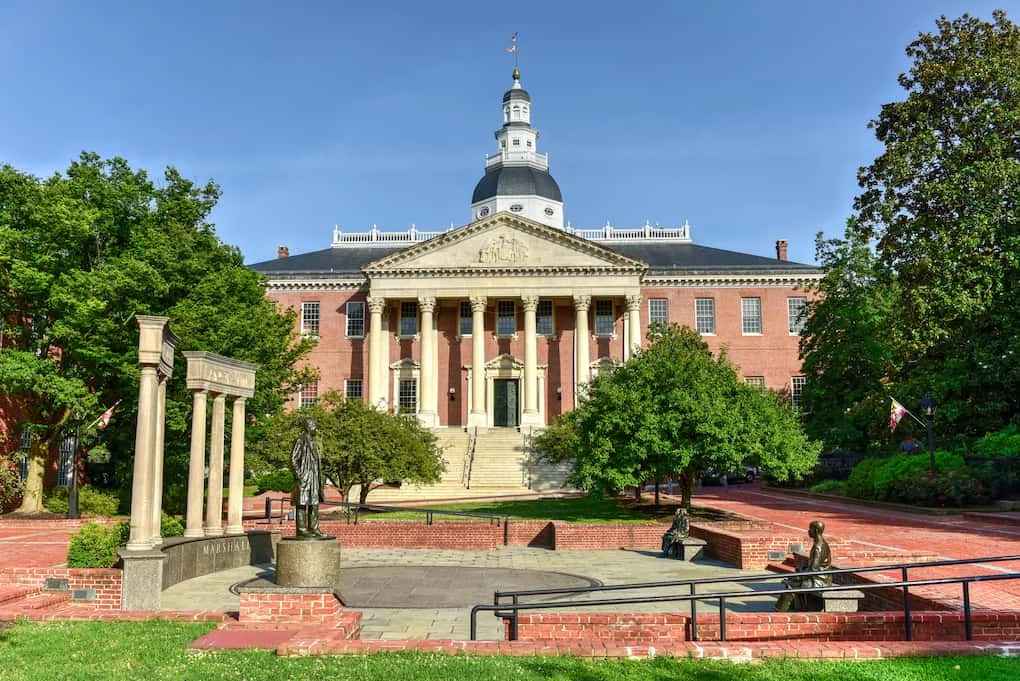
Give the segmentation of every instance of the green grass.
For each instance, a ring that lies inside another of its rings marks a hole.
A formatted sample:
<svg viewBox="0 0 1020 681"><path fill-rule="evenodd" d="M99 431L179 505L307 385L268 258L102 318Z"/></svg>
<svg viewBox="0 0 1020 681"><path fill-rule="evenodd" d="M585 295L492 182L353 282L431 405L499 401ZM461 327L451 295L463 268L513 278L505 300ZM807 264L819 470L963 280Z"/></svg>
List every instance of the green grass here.
<svg viewBox="0 0 1020 681"><path fill-rule="evenodd" d="M209 630L213 625L169 622L117 623L58 622L54 623L21 623L0 633L0 681L40 680L111 681L142 679L148 681L222 679L281 681L292 679L328 679L332 681L478 681L568 681L923 681L960 680L1003 681L1020 678L1020 659L980 657L825 663L781 661L750 665L685 661L660 658L648 661L588 661L572 658L473 657L418 654L386 654L358 657L307 657L279 658L267 651L188 652L187 643Z"/></svg>

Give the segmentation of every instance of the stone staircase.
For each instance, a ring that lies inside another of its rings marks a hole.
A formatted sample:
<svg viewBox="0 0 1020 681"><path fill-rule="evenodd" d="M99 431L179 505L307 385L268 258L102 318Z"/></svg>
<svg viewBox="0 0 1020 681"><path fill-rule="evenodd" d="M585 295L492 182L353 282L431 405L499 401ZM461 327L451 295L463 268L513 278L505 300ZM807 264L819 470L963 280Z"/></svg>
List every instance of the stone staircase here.
<svg viewBox="0 0 1020 681"><path fill-rule="evenodd" d="M463 498L466 492L467 460L470 444L470 434L462 428L444 428L434 431L443 453L443 458L446 468L439 483L427 486L405 484L398 488L382 488L372 491L369 496L369 503L383 504L393 502L438 499ZM357 500L358 488L352 489L352 498Z"/></svg>
<svg viewBox="0 0 1020 681"><path fill-rule="evenodd" d="M0 621L9 621L24 617L35 619L58 613L64 613L70 607L78 605L71 603L72 594L68 591L55 591L45 590L41 587L13 585L0 585Z"/></svg>

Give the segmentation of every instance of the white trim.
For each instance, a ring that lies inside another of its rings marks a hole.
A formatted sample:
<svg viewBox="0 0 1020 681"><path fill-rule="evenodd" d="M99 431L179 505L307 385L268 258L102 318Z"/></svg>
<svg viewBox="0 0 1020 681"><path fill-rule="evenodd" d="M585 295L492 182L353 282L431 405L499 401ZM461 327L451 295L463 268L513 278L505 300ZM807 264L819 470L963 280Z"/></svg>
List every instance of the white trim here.
<svg viewBox="0 0 1020 681"><path fill-rule="evenodd" d="M347 301L345 304L345 337L353 339L364 339L367 335L369 321L367 307L365 301ZM349 333L350 329L350 319L351 321L350 308L353 304L361 306L362 315L361 319L362 325L362 333L359 335L353 335Z"/></svg>

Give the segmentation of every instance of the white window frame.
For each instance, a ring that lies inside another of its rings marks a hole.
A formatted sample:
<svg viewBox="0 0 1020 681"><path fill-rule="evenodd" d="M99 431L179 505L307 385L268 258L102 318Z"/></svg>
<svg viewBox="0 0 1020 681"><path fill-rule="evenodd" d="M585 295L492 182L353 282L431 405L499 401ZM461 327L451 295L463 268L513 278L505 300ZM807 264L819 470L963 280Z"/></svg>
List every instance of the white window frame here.
<svg viewBox="0 0 1020 681"><path fill-rule="evenodd" d="M314 380L305 385L302 385L298 394L298 406L301 408L314 405L318 400L318 380ZM314 394L306 397L306 391Z"/></svg>
<svg viewBox="0 0 1020 681"><path fill-rule="evenodd" d="M461 301L458 307L458 335L462 337L470 337L473 332L473 313L470 301ZM465 311L467 311L468 315L464 315Z"/></svg>
<svg viewBox="0 0 1020 681"><path fill-rule="evenodd" d="M365 304L363 301L348 301L345 306L346 318L346 337L351 338L365 338L366 323ZM361 334L351 333L351 321L360 321L361 327ZM352 315L352 309L360 309L360 318L356 317Z"/></svg>
<svg viewBox="0 0 1020 681"><path fill-rule="evenodd" d="M58 450L58 468L56 485L60 487L69 487L71 482L71 477L73 473L74 457L74 449L78 439L72 434L68 434L61 438Z"/></svg>
<svg viewBox="0 0 1020 681"><path fill-rule="evenodd" d="M754 376L747 376L744 378L744 382L749 385L762 388L766 388L765 377L760 375L756 375Z"/></svg>
<svg viewBox="0 0 1020 681"><path fill-rule="evenodd" d="M536 335L541 336L550 337L555 335L555 305L551 299L539 299L536 309ZM541 325L541 320L547 317L549 321L549 328L547 333L543 331ZM547 316L540 313L543 306L548 306L549 311Z"/></svg>
<svg viewBox="0 0 1020 681"><path fill-rule="evenodd" d="M787 298L788 306L788 331L790 336L801 336L806 320L805 314L807 309L808 302L806 297L802 296L792 296ZM796 319L794 315L794 306L795 300L799 305L800 309Z"/></svg>
<svg viewBox="0 0 1020 681"><path fill-rule="evenodd" d="M593 321L592 328L596 337L613 337L615 334L615 306L612 299L602 298L593 301L592 310ZM608 317L610 321L610 329L607 333L599 329L599 305L609 305L609 312Z"/></svg>
<svg viewBox="0 0 1020 681"><path fill-rule="evenodd" d="M800 404L802 397L803 390L806 384L806 376L792 376L790 380L790 395L791 403L796 410L800 410Z"/></svg>
<svg viewBox="0 0 1020 681"><path fill-rule="evenodd" d="M741 297L740 303L741 307L741 331L743 336L760 336L764 334L763 306L761 297L755 296L749 296L747 297ZM757 331L752 330L748 331L748 322L753 322L754 318L748 316L748 310L744 304L751 301L757 301Z"/></svg>
<svg viewBox="0 0 1020 681"><path fill-rule="evenodd" d="M694 323L695 329L700 335L707 336L712 336L716 335L717 328L716 305L715 298L709 297L700 297L695 298L694 309ZM709 308L710 316L708 320L710 323L711 331L702 331L700 324L701 318L701 314L699 311L699 303L709 303Z"/></svg>
<svg viewBox="0 0 1020 681"><path fill-rule="evenodd" d="M503 299L496 302L495 331L495 336L503 338L511 338L517 335L517 307L515 301ZM506 320L508 319L512 320L513 330L508 332L501 329L501 320ZM509 316L504 314L503 307L509 305L512 313Z"/></svg>
<svg viewBox="0 0 1020 681"><path fill-rule="evenodd" d="M669 322L669 302L667 298L650 298L648 301L648 313L649 325L657 323L668 324ZM661 304L662 319L658 319L655 310L656 304Z"/></svg>
<svg viewBox="0 0 1020 681"><path fill-rule="evenodd" d="M18 452L19 456L18 459L19 475L21 480L25 481L28 476L29 459L33 436L31 430L26 428L21 431Z"/></svg>
<svg viewBox="0 0 1020 681"><path fill-rule="evenodd" d="M397 414L414 414L418 413L419 403L418 386L418 376L406 376L397 378L397 393L396 397L397 409ZM405 395L403 390L405 383L413 383L413 387L412 396L414 401L412 410L405 410L403 406L403 399Z"/></svg>
<svg viewBox="0 0 1020 681"><path fill-rule="evenodd" d="M359 377L360 378L349 378L345 380L344 391L345 399L355 399L364 400L364 379ZM357 384L359 389L359 396L355 398L351 398L350 391L352 384Z"/></svg>
<svg viewBox="0 0 1020 681"><path fill-rule="evenodd" d="M399 303L398 338L414 338L418 336L420 328L419 315L420 310L417 301L405 301ZM404 324L405 320L413 320L414 326L414 331L410 333L405 332ZM405 307L413 306L414 310L414 314L405 314Z"/></svg>
<svg viewBox="0 0 1020 681"><path fill-rule="evenodd" d="M318 337L321 323L321 306L319 301L305 301L301 303L300 329L300 333L305 336L309 336ZM307 313L312 309L314 305L315 315L314 332L310 328L310 324L306 324L306 317L311 316Z"/></svg>

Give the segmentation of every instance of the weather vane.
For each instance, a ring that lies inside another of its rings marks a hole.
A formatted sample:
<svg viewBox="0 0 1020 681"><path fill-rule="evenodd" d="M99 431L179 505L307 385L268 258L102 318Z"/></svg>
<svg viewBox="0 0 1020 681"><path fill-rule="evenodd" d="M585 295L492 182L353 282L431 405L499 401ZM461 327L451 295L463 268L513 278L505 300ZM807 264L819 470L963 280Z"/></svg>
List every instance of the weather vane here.
<svg viewBox="0 0 1020 681"><path fill-rule="evenodd" d="M514 58L515 69L517 69L519 65L518 62L518 32L514 32L511 37L511 42L510 46L506 48L506 52L513 54Z"/></svg>

